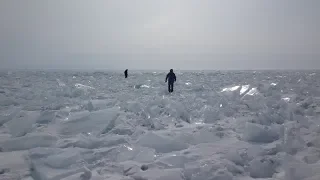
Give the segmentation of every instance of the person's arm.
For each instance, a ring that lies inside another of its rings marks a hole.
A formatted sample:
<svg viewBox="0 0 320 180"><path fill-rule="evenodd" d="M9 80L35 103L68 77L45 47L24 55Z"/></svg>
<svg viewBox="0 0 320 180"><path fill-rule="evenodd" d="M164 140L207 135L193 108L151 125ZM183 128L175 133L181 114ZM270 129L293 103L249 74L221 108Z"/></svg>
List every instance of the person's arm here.
<svg viewBox="0 0 320 180"><path fill-rule="evenodd" d="M176 75L174 73L174 80L176 83Z"/></svg>
<svg viewBox="0 0 320 180"><path fill-rule="evenodd" d="M167 82L167 81L169 74L168 75L167 73L165 82Z"/></svg>

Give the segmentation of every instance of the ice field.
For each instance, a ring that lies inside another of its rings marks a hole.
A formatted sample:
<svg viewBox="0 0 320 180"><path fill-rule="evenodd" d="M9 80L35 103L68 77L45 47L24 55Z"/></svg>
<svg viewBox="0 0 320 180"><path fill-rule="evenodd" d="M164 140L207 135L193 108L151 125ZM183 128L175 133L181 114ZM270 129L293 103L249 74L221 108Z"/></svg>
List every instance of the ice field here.
<svg viewBox="0 0 320 180"><path fill-rule="evenodd" d="M0 180L18 179L25 180L236 180L320 180L320 71L239 71L185 72L175 71L177 78L172 95L168 93L165 78L166 72L133 72L129 70L129 78L125 79L122 72L89 72L1 71L0 76Z"/></svg>

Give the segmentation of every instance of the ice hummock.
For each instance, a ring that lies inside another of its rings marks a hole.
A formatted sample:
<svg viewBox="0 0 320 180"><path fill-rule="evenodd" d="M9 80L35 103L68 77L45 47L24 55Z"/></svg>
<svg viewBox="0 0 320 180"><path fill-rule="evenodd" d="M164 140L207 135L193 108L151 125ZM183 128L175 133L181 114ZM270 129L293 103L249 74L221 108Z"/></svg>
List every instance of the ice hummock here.
<svg viewBox="0 0 320 180"><path fill-rule="evenodd" d="M319 121L320 109L319 73L299 71L245 71L179 72L174 92L170 94L164 81L165 72L132 72L129 79L124 78L117 72L62 72L13 71L0 76L0 179L47 180L73 180L77 179L90 180L110 179L115 180L167 179L196 180L254 180L319 180L320 165L320 125Z"/></svg>

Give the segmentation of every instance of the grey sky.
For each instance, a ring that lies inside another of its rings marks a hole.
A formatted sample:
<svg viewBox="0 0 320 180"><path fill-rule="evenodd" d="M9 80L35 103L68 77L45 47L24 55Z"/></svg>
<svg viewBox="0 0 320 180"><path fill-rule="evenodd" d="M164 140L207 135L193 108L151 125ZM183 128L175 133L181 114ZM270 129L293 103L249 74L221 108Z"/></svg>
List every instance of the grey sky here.
<svg viewBox="0 0 320 180"><path fill-rule="evenodd" d="M27 0L1 0L0 5L0 59L2 68L98 68L121 69L127 68L142 69L167 69L171 67L185 69L195 69L278 68L320 68L320 0L314 0L152 0Z"/></svg>

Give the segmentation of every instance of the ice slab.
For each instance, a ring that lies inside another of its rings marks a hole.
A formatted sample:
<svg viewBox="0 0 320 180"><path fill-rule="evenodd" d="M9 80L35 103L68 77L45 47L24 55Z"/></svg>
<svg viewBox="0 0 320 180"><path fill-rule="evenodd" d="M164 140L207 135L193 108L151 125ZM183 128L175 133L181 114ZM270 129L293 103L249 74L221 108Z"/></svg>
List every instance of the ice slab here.
<svg viewBox="0 0 320 180"><path fill-rule="evenodd" d="M76 137L72 138L68 138L58 141L57 146L58 147L63 148L72 147L76 147L89 149L93 149L97 148L106 147L116 146L116 145L128 143L128 137L126 136L110 135L103 137L96 137L92 135L88 134L78 134Z"/></svg>
<svg viewBox="0 0 320 180"><path fill-rule="evenodd" d="M119 109L117 108L110 108L112 109L107 109L84 114L83 114L78 117L72 117L72 114L70 118L70 119L62 123L61 126L60 132L63 134L70 135L75 135L81 133L96 132L100 132L107 126L109 122L117 118L119 114Z"/></svg>
<svg viewBox="0 0 320 180"><path fill-rule="evenodd" d="M58 180L80 173L84 173L88 172L88 168L86 168L86 165L91 166L90 164L95 160L95 155L91 150L87 150L76 148L69 148L64 150L54 149L43 149L44 151L39 151L42 149L37 149L36 151L31 150L29 156L30 160L30 165L32 170L31 174L34 179L47 180Z"/></svg>
<svg viewBox="0 0 320 180"><path fill-rule="evenodd" d="M238 89L241 87L238 85L236 86L225 88L222 89L221 92L226 92L239 90Z"/></svg>
<svg viewBox="0 0 320 180"><path fill-rule="evenodd" d="M88 170L87 171L79 173L66 177L60 180L105 180L106 178L102 176L95 172L90 172L92 171Z"/></svg>
<svg viewBox="0 0 320 180"><path fill-rule="evenodd" d="M16 106L20 104L13 98L8 97L0 96L0 106L9 106L13 105Z"/></svg>
<svg viewBox="0 0 320 180"><path fill-rule="evenodd" d="M166 166L166 168L185 168L185 164L194 160L196 159L191 159L188 157L184 155L181 155L171 154L160 158L155 162L156 164L158 163L162 165L162 167L164 163Z"/></svg>
<svg viewBox="0 0 320 180"><path fill-rule="evenodd" d="M277 164L271 159L265 158L255 158L254 160L250 162L249 168L250 176L254 178L271 178L276 171Z"/></svg>
<svg viewBox="0 0 320 180"><path fill-rule="evenodd" d="M26 153L26 151L15 151L13 152L0 152L0 171L6 171L6 170L12 175L17 175L21 177L25 176L29 174L29 165L26 161L24 156ZM1 180L1 176L0 174L0 178ZM10 177L13 178L14 176Z"/></svg>
<svg viewBox="0 0 320 180"><path fill-rule="evenodd" d="M107 100L103 100L95 99L94 100L90 100L86 105L87 110L91 111L95 111L99 110L106 109L108 104L112 103L111 102Z"/></svg>
<svg viewBox="0 0 320 180"><path fill-rule="evenodd" d="M0 142L0 146L2 150L3 151L7 152L8 151L14 151L25 150L38 147L50 147L54 145L58 139L57 137L48 134L40 133L33 133L22 137L13 138Z"/></svg>
<svg viewBox="0 0 320 180"><path fill-rule="evenodd" d="M7 123L6 124L10 131L10 134L14 137L18 137L23 136L32 131L33 125L36 123L40 116L40 112L36 111L22 111L22 112L17 115L17 116Z"/></svg>
<svg viewBox="0 0 320 180"><path fill-rule="evenodd" d="M243 137L246 141L257 142L269 143L279 139L279 136L280 130L278 131L277 129L273 128L252 123L246 123L245 129L244 132Z"/></svg>
<svg viewBox="0 0 320 180"><path fill-rule="evenodd" d="M128 145L121 145L113 150L108 155L110 159L116 162L133 161L144 163L152 162L154 160L155 156L155 150L150 148L136 146L127 144Z"/></svg>
<svg viewBox="0 0 320 180"><path fill-rule="evenodd" d="M134 180L184 180L183 170L181 169L169 169L163 170L157 169L153 169L151 170L145 171L137 173L131 176Z"/></svg>
<svg viewBox="0 0 320 180"><path fill-rule="evenodd" d="M0 126L1 126L11 120L20 112L21 108L14 108L10 109L6 111L3 112L0 116Z"/></svg>
<svg viewBox="0 0 320 180"><path fill-rule="evenodd" d="M153 148L158 152L161 153L166 153L174 151L177 151L188 148L188 146L187 144L164 137L163 137L152 132L148 132L140 138L138 139L137 144L141 145L141 146Z"/></svg>
<svg viewBox="0 0 320 180"><path fill-rule="evenodd" d="M220 118L220 113L218 109L215 109L211 107L207 108L206 109L204 112L204 122L207 123L213 123L220 119L221 117Z"/></svg>
<svg viewBox="0 0 320 180"><path fill-rule="evenodd" d="M74 85L76 86L75 87L79 89L87 90L92 89L96 89L90 86L86 85L85 85L78 83Z"/></svg>
<svg viewBox="0 0 320 180"><path fill-rule="evenodd" d="M56 113L57 115L56 111L42 111L39 116L37 120L37 123L42 124L47 124L51 122L56 118Z"/></svg>

